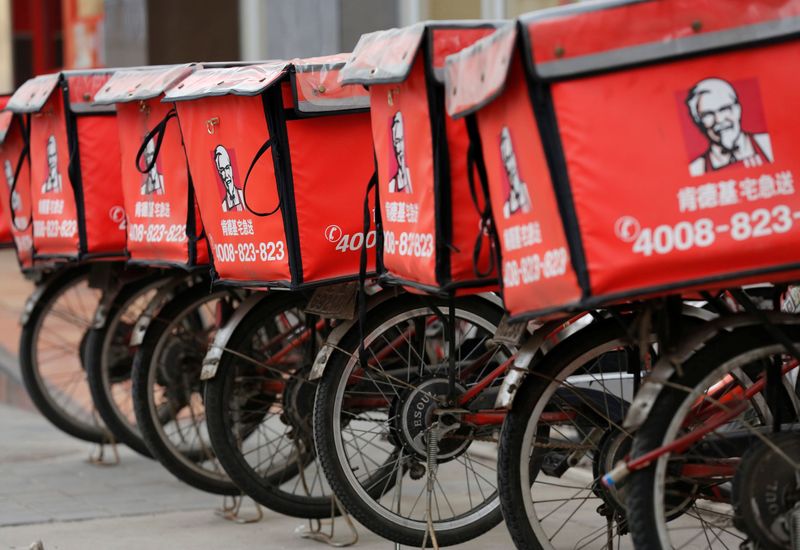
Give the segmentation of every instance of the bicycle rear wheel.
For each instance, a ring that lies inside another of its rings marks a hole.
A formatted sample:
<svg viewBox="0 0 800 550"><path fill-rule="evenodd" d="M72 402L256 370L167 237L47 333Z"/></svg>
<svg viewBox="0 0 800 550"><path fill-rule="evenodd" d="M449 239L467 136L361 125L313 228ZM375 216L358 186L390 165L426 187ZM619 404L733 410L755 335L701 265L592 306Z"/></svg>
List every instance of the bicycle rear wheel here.
<svg viewBox="0 0 800 550"><path fill-rule="evenodd" d="M756 470L748 465L749 449L772 443L774 414L781 414L785 422L797 422L783 410L779 413L758 389L767 365L776 360L786 370L797 370L797 361L785 356L785 347L774 341L762 326L754 326L723 332L708 342L684 363L659 394L647 419L636 434L631 455L635 459L668 445L679 445L671 452L665 452L652 459L648 467L631 473L626 483L630 525L635 544L641 548L735 548L751 539L766 548L781 548L788 545L788 530L772 529L787 506L794 505L800 496L791 501L781 498L769 505L757 498L736 501L736 487L752 486L756 478L741 479ZM758 484L761 495L789 469L789 483L778 483L797 491L797 468L778 459ZM780 328L796 346L800 346L800 326L783 324ZM754 525L768 526L770 529L753 529Z"/></svg>
<svg viewBox="0 0 800 550"><path fill-rule="evenodd" d="M66 433L80 439L100 444L107 439L107 432L95 412L86 377L84 358L86 335L92 323L102 292L89 286L89 271L87 267L67 267L46 281L39 297L22 328L19 347L19 360L23 383L34 405L51 423Z"/></svg>
<svg viewBox="0 0 800 550"><path fill-rule="evenodd" d="M301 293L266 294L242 319L232 334L220 359L216 375L206 383L205 402L209 434L216 455L230 477L246 494L269 509L294 517L315 518L330 517L332 509L332 493L318 463L313 443L312 426L313 401L317 383L308 381L309 366L313 358L309 352L312 338L318 346L324 336L325 325L303 311L308 299Z"/></svg>
<svg viewBox="0 0 800 550"><path fill-rule="evenodd" d="M174 275L154 274L129 283L120 290L108 309L106 321L101 326L89 330L86 342L86 371L92 397L99 415L114 438L144 456L152 457L136 425L131 390L131 373L136 348L130 345L134 325L155 295L161 285Z"/></svg>
<svg viewBox="0 0 800 550"><path fill-rule="evenodd" d="M426 537L431 519L439 545L451 545L475 538L501 522L496 480L496 441L503 415L492 412L498 379L470 403L470 414L463 414L463 408L446 419L438 415L447 408L449 343L443 320L450 314L448 301L405 294L369 311L364 332L367 362L363 368L358 358L359 332L356 327L342 339L328 361L315 398L314 433L318 453L330 485L346 509L370 530L397 543L420 546ZM461 395L512 355L509 349L488 344L503 314L501 309L483 298L475 296L455 299L456 337L456 392ZM432 430L437 428L436 451L430 443Z"/></svg>
<svg viewBox="0 0 800 550"><path fill-rule="evenodd" d="M157 317L153 319L135 356L132 375L134 408L137 424L151 454L169 471L179 479L198 489L215 494L234 495L240 492L224 471L215 456L208 435L200 374L205 353L216 332L230 316L241 299L237 292L225 289L209 292L207 286L200 283L178 295L161 309Z"/></svg>

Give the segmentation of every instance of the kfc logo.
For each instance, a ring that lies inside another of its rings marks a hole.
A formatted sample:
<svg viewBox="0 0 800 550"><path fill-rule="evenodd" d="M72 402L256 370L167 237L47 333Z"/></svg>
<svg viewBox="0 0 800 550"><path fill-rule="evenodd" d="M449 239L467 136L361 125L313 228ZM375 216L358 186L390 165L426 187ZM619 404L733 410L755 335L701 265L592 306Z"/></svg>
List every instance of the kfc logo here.
<svg viewBox="0 0 800 550"><path fill-rule="evenodd" d="M4 163L4 172L7 184L10 190L13 188L15 179L13 169L10 160L6 159ZM11 198L11 207L12 211L16 211L20 209L21 203L20 195L17 191L13 191Z"/></svg>
<svg viewBox="0 0 800 550"><path fill-rule="evenodd" d="M531 204L527 184L521 180L519 173L516 156L511 139L510 132L507 127L503 127L500 136L500 149L502 162L504 167L503 176L506 197L503 208L503 212L504 218L508 219L513 214L519 211L527 213L531 210Z"/></svg>
<svg viewBox="0 0 800 550"><path fill-rule="evenodd" d="M147 141L145 148L144 154L146 166L151 165L153 166L145 175L140 191L141 195L152 195L150 194L162 195L165 193L164 184L164 176L158 171L157 162L154 162L155 154L155 146L152 139Z"/></svg>
<svg viewBox="0 0 800 550"><path fill-rule="evenodd" d="M215 166L222 185L222 200L221 207L224 212L239 211L243 211L244 205L242 190L236 185L233 165L231 157L233 155L224 146L218 145L213 152Z"/></svg>
<svg viewBox="0 0 800 550"><path fill-rule="evenodd" d="M392 149L392 154L389 158L393 161L390 170L389 192L394 193L398 193L402 192L409 193L413 193L410 173L406 163L404 128L402 113L398 111L392 118L390 133L390 141Z"/></svg>
<svg viewBox="0 0 800 550"><path fill-rule="evenodd" d="M692 150L689 172L694 177L732 166L754 167L773 162L772 146L763 116L757 80L745 80L734 84L719 78L707 78L697 83L688 93L684 102L693 125L701 132L704 150L699 150L696 145L699 141L696 134L688 135L687 144Z"/></svg>
<svg viewBox="0 0 800 550"><path fill-rule="evenodd" d="M58 158L56 141L54 135L50 135L47 142L47 154L48 174L46 179L42 185L41 190L42 194L51 192L60 193L62 189L62 178L58 171Z"/></svg>

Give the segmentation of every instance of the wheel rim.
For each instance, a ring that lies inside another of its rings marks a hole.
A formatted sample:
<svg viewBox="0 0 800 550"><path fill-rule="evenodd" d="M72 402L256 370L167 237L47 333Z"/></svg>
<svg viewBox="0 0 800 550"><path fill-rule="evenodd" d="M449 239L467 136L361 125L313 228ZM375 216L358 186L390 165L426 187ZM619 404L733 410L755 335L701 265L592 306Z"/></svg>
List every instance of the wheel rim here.
<svg viewBox="0 0 800 550"><path fill-rule="evenodd" d="M306 316L302 309L302 305L288 308L265 319L244 338L246 344L233 351L220 374L226 376L223 400L225 408L226 434L236 442L239 452L238 461L259 484L281 494L285 498L299 502L315 502L329 506L331 492L314 452L311 425L315 384L307 381L308 369L303 368L307 358L306 348L309 333L306 328Z"/></svg>
<svg viewBox="0 0 800 550"><path fill-rule="evenodd" d="M95 311L101 297L101 291L88 286L88 274L78 277L57 291L55 295L44 307L34 326L32 354L33 372L47 402L62 416L80 428L91 431L103 430L94 412L85 370L81 358L82 345L87 331L91 327Z"/></svg>
<svg viewBox="0 0 800 550"><path fill-rule="evenodd" d="M113 316L105 333L101 355L101 374L103 389L116 419L132 433L139 436L139 430L136 422L132 397L132 388L131 371L136 348L130 346L130 336L136 322L152 300L163 280L151 284L140 290L120 307L119 314ZM112 368L108 362L113 351L115 355L114 380L112 380Z"/></svg>
<svg viewBox="0 0 800 550"><path fill-rule="evenodd" d="M664 548L676 546L675 538L680 535L678 547L697 548L736 547L747 539L747 535L738 530L733 524L734 512L731 500L716 502L695 495L691 507L677 519L667 520L667 509L665 501L670 491L670 482L676 481L674 476L668 477L668 470L682 460L681 455L668 453L659 457L655 463L654 490L654 507L658 537ZM745 388L753 384L743 368L766 355L781 354L785 348L778 344L771 344L740 354L719 366L686 393L686 397L672 418L665 433L663 444L667 444L686 431L682 427L687 415L699 399L715 408L705 395L708 389L728 375L734 378L737 386ZM714 435L724 434L726 430L735 429L737 425L747 429L767 425L772 419L762 395L758 398L749 403L749 407L743 414L724 425L722 430L713 430L704 440L711 441ZM732 476L721 476L708 482L708 487L701 487L708 494L716 486L729 493L724 484L730 483ZM691 525L699 523L699 528Z"/></svg>
<svg viewBox="0 0 800 550"><path fill-rule="evenodd" d="M387 520L402 527L422 531L427 527L424 502L425 476L415 481L408 476L414 467L404 472L398 467L411 459L411 453L391 442L387 426L391 411L371 411L367 421L385 427L376 434L374 428L363 431L364 436L355 435L355 430L365 430L355 423L362 420L343 407L346 398L348 384L341 382L351 378L358 362L356 357L351 357L339 379L335 394L332 425L337 460L343 467L345 476L350 486L358 496L371 510ZM434 513L433 522L438 532L467 527L491 514L500 506L497 496L495 458L480 458L476 452L479 448L473 443L468 452L439 465L438 477L439 483L432 499L439 506ZM421 307L399 314L386 321L364 338L368 356L377 359L371 345L378 344L393 349L388 330L433 314L429 308ZM373 487L370 492L365 487L364 475L360 480L353 466L369 471L369 459L359 452L362 458L356 462L347 451L346 446L358 448L357 440L370 437L372 446L379 437L386 443L377 455L384 459L371 457L371 462L380 465L378 472L367 477ZM482 343L494 334L495 325L476 314L464 309L456 308L456 315L464 337L478 333ZM408 347L408 365L414 361L426 363L418 352L412 359L413 346L406 340L399 347ZM454 484L445 469L455 470L452 466L468 473ZM453 496L464 490L464 479L467 479L468 503L454 501ZM505 359L511 354L499 346L493 361ZM372 395L385 392L379 387L387 382L385 377L380 383L374 384ZM459 365L468 362L471 356L459 356ZM346 443L340 435L350 432L350 440ZM442 306L439 310L446 316L449 310ZM421 349L427 351L428 342L424 340ZM441 364L446 364L446 357L441 357ZM425 339L432 338L426 329ZM406 361L406 357L400 357L400 362ZM350 417L345 423L343 417ZM379 360L377 366L383 368Z"/></svg>
<svg viewBox="0 0 800 550"><path fill-rule="evenodd" d="M169 321L153 352L148 370L147 389L150 415L159 438L170 454L186 468L200 475L215 481L229 482L229 478L216 458L209 440L201 389L200 374L204 354L219 326L217 306L232 295L222 290L204 297L185 309Z"/></svg>
<svg viewBox="0 0 800 550"><path fill-rule="evenodd" d="M622 409L632 396L632 376L621 374L628 369L618 368L616 373L599 363L611 353L623 354L626 343L623 339L613 339L581 355L559 371L538 400L526 425L520 450L519 475L522 490L525 515L540 545L545 548L571 547L578 548L595 548L601 544L618 548L630 543L623 539L624 521L606 502L613 505L614 497L597 492L597 479L594 473L594 461L601 458L601 445L604 440L598 434L625 437L617 410ZM559 475L556 458L564 460L569 457L580 460ZM612 396L607 402L593 393L593 386ZM537 466L532 476L530 461L549 462L549 466ZM598 513L598 507L605 505L611 521ZM622 442L613 441L616 449L621 448ZM536 371L527 376L537 376Z"/></svg>

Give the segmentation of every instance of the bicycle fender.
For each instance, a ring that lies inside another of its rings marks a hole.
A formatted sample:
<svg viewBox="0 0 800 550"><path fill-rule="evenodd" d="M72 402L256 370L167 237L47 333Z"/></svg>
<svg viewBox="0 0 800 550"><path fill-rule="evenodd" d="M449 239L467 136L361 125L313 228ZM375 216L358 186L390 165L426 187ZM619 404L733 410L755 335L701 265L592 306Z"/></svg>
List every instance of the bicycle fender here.
<svg viewBox="0 0 800 550"><path fill-rule="evenodd" d="M334 328L323 345L322 345L315 358L309 376L309 380L316 380L321 378L327 365L328 360L337 347L342 338L359 322L358 318L351 320L345 320ZM389 289L383 290L367 298L367 309L368 311L392 298L399 296L398 289Z"/></svg>
<svg viewBox="0 0 800 550"><path fill-rule="evenodd" d="M737 313L717 317L697 329L693 334L682 341L673 352L660 358L642 384L631 405L623 423L624 428L632 431L638 429L644 423L661 392L671 377L680 369L682 364L693 354L703 347L719 333L749 326L762 325L762 317L754 314L744 313ZM796 315L778 312L765 311L761 313L773 324L800 324L800 318Z"/></svg>
<svg viewBox="0 0 800 550"><path fill-rule="evenodd" d="M272 295L268 293L255 293L244 300L235 310L228 322L216 332L215 338L209 347L203 361L200 379L204 381L214 378L217 372L220 360L227 347L228 342L238 326L250 311L263 300L272 298Z"/></svg>

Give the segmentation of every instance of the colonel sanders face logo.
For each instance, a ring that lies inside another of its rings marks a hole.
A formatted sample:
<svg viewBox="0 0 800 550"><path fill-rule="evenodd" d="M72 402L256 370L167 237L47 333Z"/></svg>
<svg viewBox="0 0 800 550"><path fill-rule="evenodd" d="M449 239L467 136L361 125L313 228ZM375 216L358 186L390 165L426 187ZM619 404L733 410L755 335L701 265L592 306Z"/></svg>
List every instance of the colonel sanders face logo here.
<svg viewBox="0 0 800 550"><path fill-rule="evenodd" d="M7 184L9 189L13 188L15 180L13 167L10 160L6 159L4 163L4 172ZM15 189L11 196L11 207L12 211L16 211L20 209L21 203L21 199L19 193Z"/></svg>
<svg viewBox="0 0 800 550"><path fill-rule="evenodd" d="M389 191L393 193L401 192L412 193L412 186L409 169L406 164L404 129L402 113L398 111L392 119L391 126L391 144L393 152L394 161L394 165L390 171L391 175L389 183Z"/></svg>
<svg viewBox="0 0 800 550"><path fill-rule="evenodd" d="M7 183L10 189L13 185L14 181L13 169L10 160L6 159L4 163L4 172Z"/></svg>
<svg viewBox="0 0 800 550"><path fill-rule="evenodd" d="M58 158L57 147L55 138L52 134L48 139L46 148L47 152L48 175L42 186L41 192L44 193L53 192L60 193L62 189L62 181L61 176L58 172Z"/></svg>
<svg viewBox="0 0 800 550"><path fill-rule="evenodd" d="M708 140L708 148L702 155L692 161L689 166L690 175L696 176L741 163L748 167L758 166L766 162L774 162L770 138L767 133L751 133L742 128L742 115L743 109L736 90L729 82L718 78L708 78L697 83L689 92L686 103L693 121Z"/></svg>
<svg viewBox="0 0 800 550"><path fill-rule="evenodd" d="M504 127L501 131L500 140L500 151L507 183L507 197L504 204L503 209L504 218L508 219L513 214L519 211L527 213L531 210L531 204L527 184L521 180L518 169L516 157L508 128Z"/></svg>
<svg viewBox="0 0 800 550"><path fill-rule="evenodd" d="M152 140L148 140L144 153L145 165L152 165L152 167L145 175L140 191L142 195L148 195L152 194L161 195L165 194L164 183L164 176L158 172L157 165L154 161L155 157L155 146Z"/></svg>
<svg viewBox="0 0 800 550"><path fill-rule="evenodd" d="M222 207L223 211L243 211L243 203L242 190L237 187L234 182L233 170L229 153L224 146L219 145L215 148L214 155L214 159L217 170L225 189L225 196L222 202Z"/></svg>

